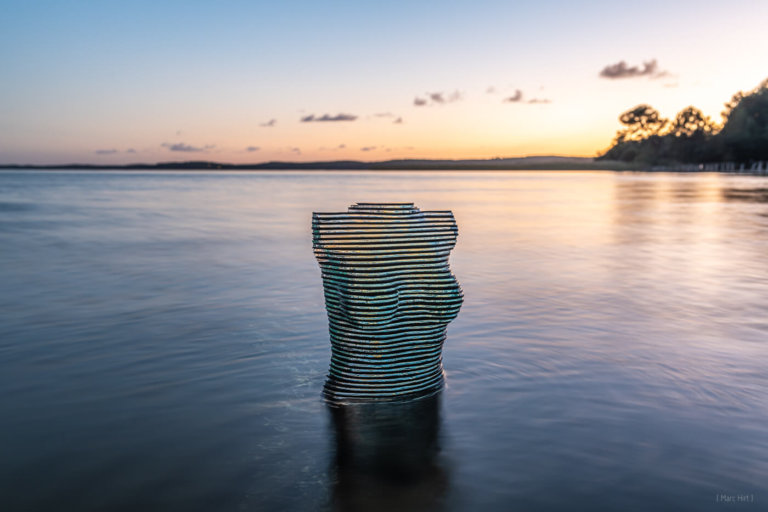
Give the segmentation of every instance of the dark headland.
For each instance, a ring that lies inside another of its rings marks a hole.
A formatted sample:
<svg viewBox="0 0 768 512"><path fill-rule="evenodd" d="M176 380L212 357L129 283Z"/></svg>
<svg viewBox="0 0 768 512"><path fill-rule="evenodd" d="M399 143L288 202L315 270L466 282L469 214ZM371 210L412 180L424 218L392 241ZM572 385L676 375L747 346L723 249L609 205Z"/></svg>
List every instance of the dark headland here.
<svg viewBox="0 0 768 512"><path fill-rule="evenodd" d="M602 160L597 162L594 158L551 156L529 156L516 158L468 159L455 160L445 159L404 159L369 162L350 160L303 162L275 161L247 164L236 164L205 161L164 162L152 164L140 163L120 165L75 163L58 165L36 165L0 164L0 168L11 169L62 170L182 170L626 170L632 168L628 163Z"/></svg>

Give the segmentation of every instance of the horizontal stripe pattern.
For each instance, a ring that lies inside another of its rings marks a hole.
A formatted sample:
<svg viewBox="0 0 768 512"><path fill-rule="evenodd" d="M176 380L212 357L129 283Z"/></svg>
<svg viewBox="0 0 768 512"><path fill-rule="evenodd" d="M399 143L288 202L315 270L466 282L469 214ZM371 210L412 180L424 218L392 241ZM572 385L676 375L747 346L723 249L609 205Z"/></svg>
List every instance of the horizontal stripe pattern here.
<svg viewBox="0 0 768 512"><path fill-rule="evenodd" d="M451 211L421 211L411 203L357 203L342 213L313 213L312 224L314 253L321 267L332 351L330 369L324 392L327 399L333 402L389 400L431 393L443 386L442 350L447 324L457 315L463 300L461 290L448 265L448 257L456 242L458 229Z"/></svg>

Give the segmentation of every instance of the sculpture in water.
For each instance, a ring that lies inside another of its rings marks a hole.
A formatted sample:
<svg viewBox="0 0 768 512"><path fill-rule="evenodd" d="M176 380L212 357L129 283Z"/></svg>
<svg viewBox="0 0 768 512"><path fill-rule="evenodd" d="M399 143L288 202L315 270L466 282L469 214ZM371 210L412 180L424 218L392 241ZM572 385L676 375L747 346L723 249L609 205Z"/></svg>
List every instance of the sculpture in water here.
<svg viewBox="0 0 768 512"><path fill-rule="evenodd" d="M427 395L441 389L443 383L442 350L447 324L457 315L462 303L462 292L448 265L448 256L456 241L458 229L451 211L421 211L411 203L357 203L342 213L314 213L312 222L314 251L322 272L332 351L330 370L323 394L329 401L337 403L399 399Z"/></svg>

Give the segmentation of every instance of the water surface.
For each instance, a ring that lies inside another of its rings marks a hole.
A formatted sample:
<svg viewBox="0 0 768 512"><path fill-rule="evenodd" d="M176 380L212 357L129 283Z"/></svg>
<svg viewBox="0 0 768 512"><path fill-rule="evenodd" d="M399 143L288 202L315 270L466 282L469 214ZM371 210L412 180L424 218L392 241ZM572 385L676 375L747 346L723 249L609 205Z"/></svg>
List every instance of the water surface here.
<svg viewBox="0 0 768 512"><path fill-rule="evenodd" d="M745 497L739 508L768 508L768 178L717 175L545 172L219 173L189 172L0 172L0 509L7 510L417 510L722 510L721 496ZM414 202L423 210L453 210L460 236L449 261L465 295L463 309L449 328L444 353L447 388L435 399L393 407L330 411L320 399L330 353L320 274L311 249L311 211L342 211L357 202Z"/></svg>

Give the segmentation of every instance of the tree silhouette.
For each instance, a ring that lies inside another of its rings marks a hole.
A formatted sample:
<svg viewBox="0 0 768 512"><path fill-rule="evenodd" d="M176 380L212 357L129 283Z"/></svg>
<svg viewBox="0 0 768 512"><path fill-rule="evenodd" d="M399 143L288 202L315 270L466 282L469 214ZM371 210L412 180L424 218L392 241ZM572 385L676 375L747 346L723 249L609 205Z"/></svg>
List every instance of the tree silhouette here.
<svg viewBox="0 0 768 512"><path fill-rule="evenodd" d="M659 133L666 125L668 121L662 118L657 110L648 105L642 104L632 109L625 112L619 117L620 122L626 126L625 130L620 131L621 140L642 140Z"/></svg>
<svg viewBox="0 0 768 512"><path fill-rule="evenodd" d="M747 162L758 160L768 160L768 78L752 91L736 93L726 105L722 113L724 121L721 128L697 108L690 106L679 112L671 123L665 119L652 107L645 104L639 105L621 114L619 121L625 126L618 131L610 147L599 158L646 164L696 163L726 161Z"/></svg>
<svg viewBox="0 0 768 512"><path fill-rule="evenodd" d="M704 115L702 111L692 106L689 106L677 114L675 120L673 121L670 133L676 137L691 137L704 135L712 133L716 126L709 117Z"/></svg>
<svg viewBox="0 0 768 512"><path fill-rule="evenodd" d="M742 161L768 159L768 78L751 94L741 95L737 102L726 105L727 120L719 134L724 150L724 155L726 159Z"/></svg>

